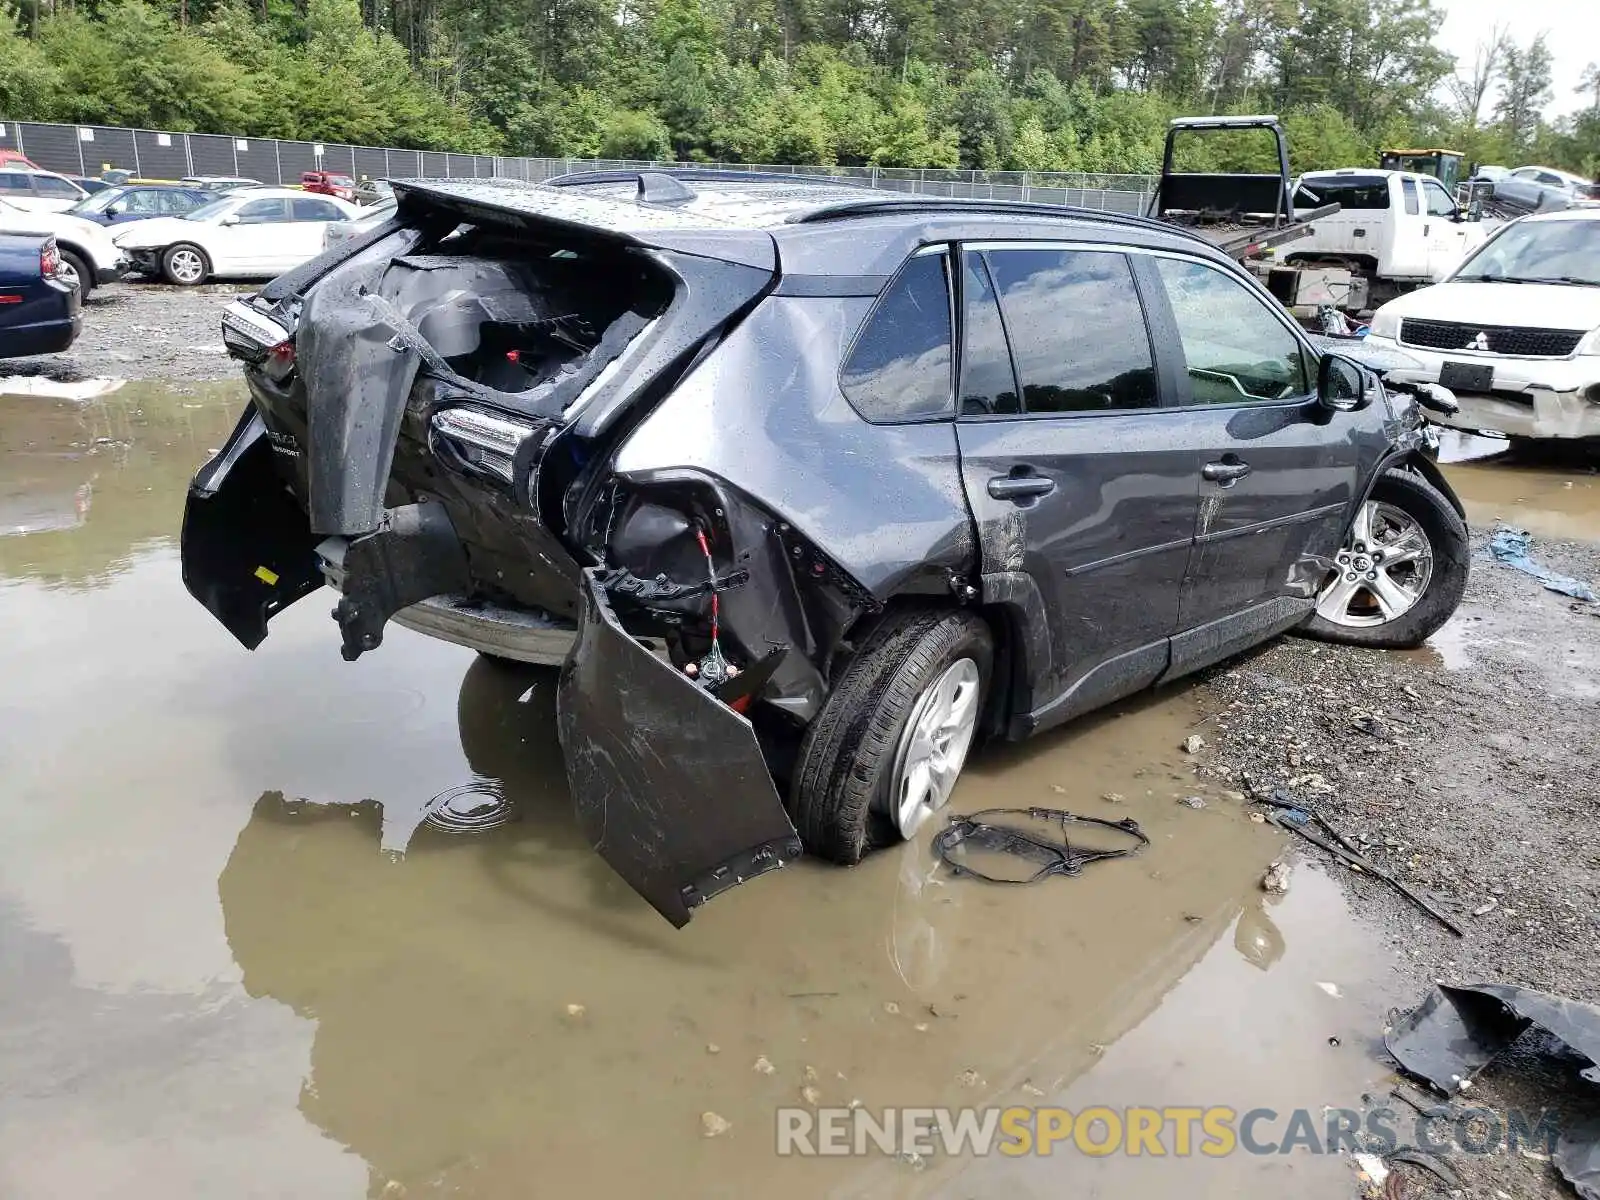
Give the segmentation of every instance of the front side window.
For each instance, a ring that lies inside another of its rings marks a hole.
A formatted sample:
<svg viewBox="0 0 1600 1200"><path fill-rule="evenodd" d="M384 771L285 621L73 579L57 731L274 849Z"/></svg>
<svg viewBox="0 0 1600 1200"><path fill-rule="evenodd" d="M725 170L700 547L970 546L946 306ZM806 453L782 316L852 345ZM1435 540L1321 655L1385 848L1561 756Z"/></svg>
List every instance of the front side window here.
<svg viewBox="0 0 1600 1200"><path fill-rule="evenodd" d="M237 210L238 224L278 223L286 220L285 203L282 199L265 199L248 202Z"/></svg>
<svg viewBox="0 0 1600 1200"><path fill-rule="evenodd" d="M1426 203L1426 210L1429 216L1450 217L1456 215L1456 205L1446 189L1442 185L1431 180L1423 180L1423 187Z"/></svg>
<svg viewBox="0 0 1600 1200"><path fill-rule="evenodd" d="M867 420L890 422L947 416L951 413L953 340L947 254L923 254L912 259L889 287L867 321L841 372L841 385L854 408Z"/></svg>
<svg viewBox="0 0 1600 1200"><path fill-rule="evenodd" d="M122 206L124 212L152 215L160 212L160 204L159 193L148 191L133 191L128 193Z"/></svg>
<svg viewBox="0 0 1600 1200"><path fill-rule="evenodd" d="M1157 257L1155 261L1172 307L1188 369L1193 403L1229 405L1302 396L1310 390L1301 343L1256 294L1240 281L1203 263Z"/></svg>
<svg viewBox="0 0 1600 1200"><path fill-rule="evenodd" d="M987 255L1022 389L1025 413L1097 412L1155 407L1158 399L1152 351L1140 301L1126 256L1112 252L1042 248L1034 249L999 249Z"/></svg>
<svg viewBox="0 0 1600 1200"><path fill-rule="evenodd" d="M31 192L32 189L29 176L20 172L0 170L0 190L15 192Z"/></svg>

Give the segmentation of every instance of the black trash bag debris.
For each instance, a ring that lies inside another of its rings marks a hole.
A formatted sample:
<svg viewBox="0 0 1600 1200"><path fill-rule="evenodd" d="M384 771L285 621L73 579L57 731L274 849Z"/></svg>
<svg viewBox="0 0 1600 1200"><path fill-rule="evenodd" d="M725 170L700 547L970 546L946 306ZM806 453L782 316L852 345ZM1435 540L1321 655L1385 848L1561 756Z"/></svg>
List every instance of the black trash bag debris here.
<svg viewBox="0 0 1600 1200"><path fill-rule="evenodd" d="M1385 1037L1385 1047L1405 1071L1452 1095L1531 1026L1541 1029L1589 1063L1579 1076L1590 1083L1600 1083L1600 1008L1561 997L1511 985L1484 984L1455 986L1441 984L1414 1010L1397 1018ZM1585 1200L1600 1200L1600 1127L1592 1125L1563 1131L1554 1158L1555 1166Z"/></svg>
<svg viewBox="0 0 1600 1200"><path fill-rule="evenodd" d="M968 815L951 815L950 824L934 836L933 849L954 874L973 877L987 882L1007 884L1030 884L1055 875L1076 876L1087 864L1106 859L1131 856L1150 843L1134 819L1115 820L1079 816L1063 810L1043 808L991 809ZM962 847L995 853L1009 854L1039 866L1028 878L1009 878L990 875L951 856ZM1132 843L1122 848L1108 849L1073 845L1068 828L1074 824L1098 827L1131 837ZM1060 842L1051 840L1030 829L994 822L998 816L1052 821L1060 826Z"/></svg>

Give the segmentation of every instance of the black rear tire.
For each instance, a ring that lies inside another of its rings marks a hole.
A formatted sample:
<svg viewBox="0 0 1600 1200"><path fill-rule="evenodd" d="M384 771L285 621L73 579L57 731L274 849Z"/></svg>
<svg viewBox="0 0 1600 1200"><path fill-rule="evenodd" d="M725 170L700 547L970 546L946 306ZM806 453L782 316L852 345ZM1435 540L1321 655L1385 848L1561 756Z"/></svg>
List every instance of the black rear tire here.
<svg viewBox="0 0 1600 1200"><path fill-rule="evenodd" d="M1470 541L1466 525L1446 497L1421 476L1399 469L1389 469L1377 481L1370 499L1399 509L1412 518L1426 535L1433 555L1432 573L1421 596L1411 608L1387 623L1364 626L1341 625L1316 612L1301 628L1302 634L1330 642L1388 649L1417 648L1451 618L1463 597L1469 573Z"/></svg>
<svg viewBox="0 0 1600 1200"><path fill-rule="evenodd" d="M71 269L77 277L80 299L87 299L94 287L94 277L93 272L83 258L74 252L64 249L59 252L63 263Z"/></svg>
<svg viewBox="0 0 1600 1200"><path fill-rule="evenodd" d="M979 671L978 712L982 714L992 676L993 638L986 622L967 611L923 609L893 613L872 631L833 689L803 738L790 790L790 813L808 853L845 865L855 865L869 849L899 841L900 835L889 814L897 747L908 720L923 695L960 658L972 659Z"/></svg>

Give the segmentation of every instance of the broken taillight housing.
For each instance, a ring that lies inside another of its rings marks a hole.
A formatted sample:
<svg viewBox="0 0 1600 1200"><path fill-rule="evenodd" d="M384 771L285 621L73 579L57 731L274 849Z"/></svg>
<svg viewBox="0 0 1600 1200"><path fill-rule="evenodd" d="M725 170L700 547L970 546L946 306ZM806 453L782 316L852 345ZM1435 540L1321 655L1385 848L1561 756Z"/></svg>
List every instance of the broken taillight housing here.
<svg viewBox="0 0 1600 1200"><path fill-rule="evenodd" d="M269 349L262 363L263 372L275 382L282 382L293 372L295 363L295 349L293 341L287 339L276 344Z"/></svg>
<svg viewBox="0 0 1600 1200"><path fill-rule="evenodd" d="M429 448L434 455L462 470L490 477L510 485L515 483L514 465L519 448L535 431L535 426L471 408L457 407L444 409L434 414L430 423Z"/></svg>
<svg viewBox="0 0 1600 1200"><path fill-rule="evenodd" d="M46 279L57 279L61 273L62 260L56 243L52 238L45 241L41 247L39 263L41 276Z"/></svg>

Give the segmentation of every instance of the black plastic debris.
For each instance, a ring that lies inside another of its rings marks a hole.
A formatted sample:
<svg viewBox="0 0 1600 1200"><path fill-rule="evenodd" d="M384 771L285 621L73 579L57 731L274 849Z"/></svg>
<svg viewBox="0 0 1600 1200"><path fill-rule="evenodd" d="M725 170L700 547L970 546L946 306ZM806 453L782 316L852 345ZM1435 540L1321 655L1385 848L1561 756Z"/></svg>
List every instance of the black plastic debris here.
<svg viewBox="0 0 1600 1200"><path fill-rule="evenodd" d="M1063 810L1043 808L991 809L968 815L953 815L948 826L936 834L932 842L935 852L954 874L1002 884L1031 884L1054 875L1077 876L1088 863L1133 855L1150 842L1134 819L1115 820L1079 816ZM964 848L1011 855L1038 866L1028 878L1009 878L990 875L953 856ZM1073 845L1070 830L1072 825L1093 826L1127 836L1133 840L1125 847L1109 849ZM1052 822L1059 826L1060 841L1052 840L1033 830L994 820L1007 817Z"/></svg>
<svg viewBox="0 0 1600 1200"><path fill-rule="evenodd" d="M1541 1029L1588 1063L1578 1074L1591 1084L1600 1082L1600 1008L1561 997L1511 985L1486 984L1455 986L1441 984L1414 1010L1397 1018L1385 1037L1385 1047L1405 1071L1449 1095L1457 1094L1463 1085L1529 1028ZM1584 1200L1600 1200L1600 1128L1591 1125L1563 1131L1553 1160L1557 1168Z"/></svg>

